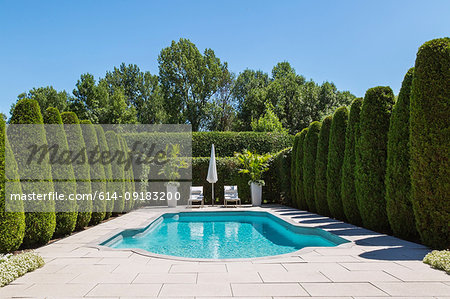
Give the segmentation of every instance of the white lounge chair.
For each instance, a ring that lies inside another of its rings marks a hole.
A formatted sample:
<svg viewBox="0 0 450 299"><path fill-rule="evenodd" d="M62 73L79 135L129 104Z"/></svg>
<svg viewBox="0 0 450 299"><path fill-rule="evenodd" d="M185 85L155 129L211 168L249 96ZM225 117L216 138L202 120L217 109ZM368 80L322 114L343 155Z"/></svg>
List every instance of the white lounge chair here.
<svg viewBox="0 0 450 299"><path fill-rule="evenodd" d="M224 204L226 208L228 206L228 202L234 202L237 207L238 203L240 207L241 205L241 200L238 195L238 190L236 185L234 186L224 186Z"/></svg>
<svg viewBox="0 0 450 299"><path fill-rule="evenodd" d="M203 190L203 186L191 186L190 189L190 195L188 201L188 207L192 207L194 202L198 202L200 203L200 207L203 207L204 205L204 199Z"/></svg>

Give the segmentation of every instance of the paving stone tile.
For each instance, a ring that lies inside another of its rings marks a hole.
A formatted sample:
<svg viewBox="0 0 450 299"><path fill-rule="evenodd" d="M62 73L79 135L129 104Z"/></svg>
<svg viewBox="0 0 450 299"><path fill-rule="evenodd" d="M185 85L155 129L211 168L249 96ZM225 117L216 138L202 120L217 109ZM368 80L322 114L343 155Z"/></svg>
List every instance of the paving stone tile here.
<svg viewBox="0 0 450 299"><path fill-rule="evenodd" d="M401 271L404 270L408 270L408 268L404 266L400 265L396 263L390 262L352 262L348 263L338 263L342 266L351 271L362 271L377 270L384 271L392 269Z"/></svg>
<svg viewBox="0 0 450 299"><path fill-rule="evenodd" d="M312 296L375 296L386 296L387 294L382 291L371 284L363 282L364 283L301 283L304 289Z"/></svg>
<svg viewBox="0 0 450 299"><path fill-rule="evenodd" d="M436 270L432 269L416 270L401 270L389 269L385 271L403 281L409 281L407 282L417 281L445 281L450 282L450 276L443 271Z"/></svg>
<svg viewBox="0 0 450 299"><path fill-rule="evenodd" d="M10 297L17 296L21 294L28 288L32 286L32 284L15 284L14 282L4 287L0 287L0 298L5 298Z"/></svg>
<svg viewBox="0 0 450 299"><path fill-rule="evenodd" d="M280 264L263 264L243 263L227 263L226 266L228 272L257 272L262 271L281 272L286 272L286 269Z"/></svg>
<svg viewBox="0 0 450 299"><path fill-rule="evenodd" d="M168 265L155 265L141 264L143 265L137 264L120 264L114 269L113 273L168 273L170 269L171 265L167 264Z"/></svg>
<svg viewBox="0 0 450 299"><path fill-rule="evenodd" d="M77 265L85 265L94 264L98 263L101 259L102 258L94 258L81 257L77 258L56 258L47 264L56 265L72 265L70 264Z"/></svg>
<svg viewBox="0 0 450 299"><path fill-rule="evenodd" d="M31 284L40 283L52 283L63 284L68 282L72 280L80 274L68 273L46 273L34 272L30 272L21 277L20 277L13 282L18 283L27 283Z"/></svg>
<svg viewBox="0 0 450 299"><path fill-rule="evenodd" d="M91 252L86 254L86 257L92 257L111 258L129 258L133 253L130 251L122 251L102 250L98 250L95 252Z"/></svg>
<svg viewBox="0 0 450 299"><path fill-rule="evenodd" d="M293 282L330 282L330 280L318 271L290 271L288 272L259 272L262 279L266 283L272 283Z"/></svg>
<svg viewBox="0 0 450 299"><path fill-rule="evenodd" d="M313 263L309 262L307 263L301 263L283 264L284 268L286 268L288 272L293 271L304 271L308 272L315 271L321 271L325 269L328 270L334 270L338 271L340 270L344 270L346 269L337 263Z"/></svg>
<svg viewBox="0 0 450 299"><path fill-rule="evenodd" d="M172 283L185 284L195 284L197 281L197 273L160 273L156 274L144 273L139 273L132 283L134 284L139 283L161 283L168 284ZM208 273L209 276L212 273Z"/></svg>
<svg viewBox="0 0 450 299"><path fill-rule="evenodd" d="M118 265L94 265L96 264L88 265L81 264L79 265L75 264L71 264L69 265L62 265L65 267L55 272L58 273L76 273L80 274L85 273L105 273L112 272L116 267L117 269Z"/></svg>
<svg viewBox="0 0 450 299"><path fill-rule="evenodd" d="M209 284L164 284L160 292L159 297L164 297L193 296L232 296L230 285L226 283L213 283Z"/></svg>
<svg viewBox="0 0 450 299"><path fill-rule="evenodd" d="M385 272L377 270L369 271L350 271L344 270L340 271L328 270L323 270L322 273L333 282L362 282L385 281L400 281L400 280L391 275L390 275Z"/></svg>
<svg viewBox="0 0 450 299"><path fill-rule="evenodd" d="M299 284L293 283L266 284L239 284L233 283L231 285L233 292L233 296L257 296L255 297L264 296L308 296L308 294Z"/></svg>
<svg viewBox="0 0 450 299"><path fill-rule="evenodd" d="M334 256L326 255L320 255L316 256L301 256L305 261L310 262L338 262L336 263L343 262L354 262L358 261L358 257L347 255L332 255Z"/></svg>
<svg viewBox="0 0 450 299"><path fill-rule="evenodd" d="M122 284L116 283L114 284L98 284L88 293L87 297L110 296L134 296L138 297L145 296L152 296L157 297L162 285L163 284Z"/></svg>
<svg viewBox="0 0 450 299"><path fill-rule="evenodd" d="M22 291L20 295L26 297L35 296L40 298L50 296L61 298L62 297L81 297L87 294L96 284L91 283L87 284L57 284L59 283L53 284L46 284L40 283L42 284L35 284L26 289Z"/></svg>
<svg viewBox="0 0 450 299"><path fill-rule="evenodd" d="M227 273L198 273L197 283L246 283L263 282L257 272L229 272Z"/></svg>
<svg viewBox="0 0 450 299"><path fill-rule="evenodd" d="M84 273L77 276L68 283L130 283L136 278L137 274L133 273Z"/></svg>
<svg viewBox="0 0 450 299"><path fill-rule="evenodd" d="M385 292L392 296L411 296L409 297L418 296L446 296L450 294L450 286L443 283L437 282L407 282L409 283L401 282L375 282L374 285L381 289Z"/></svg>
<svg viewBox="0 0 450 299"><path fill-rule="evenodd" d="M196 272L194 273L201 272L227 272L227 268L226 268L225 264L196 264L192 265L186 264L176 264L171 266L170 271L172 273L191 273Z"/></svg>

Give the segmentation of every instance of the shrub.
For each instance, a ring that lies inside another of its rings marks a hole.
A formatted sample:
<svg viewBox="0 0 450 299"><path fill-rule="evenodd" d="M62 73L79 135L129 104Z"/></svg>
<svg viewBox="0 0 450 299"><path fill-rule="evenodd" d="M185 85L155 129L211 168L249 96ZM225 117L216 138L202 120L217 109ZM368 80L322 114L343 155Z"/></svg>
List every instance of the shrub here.
<svg viewBox="0 0 450 299"><path fill-rule="evenodd" d="M4 257L0 259L0 288L8 284L19 277L38 268L42 267L45 263L42 257L33 252L29 251L14 255L9 255Z"/></svg>
<svg viewBox="0 0 450 299"><path fill-rule="evenodd" d="M308 206L307 205L304 189L304 172L303 168L304 154L304 141L308 131L308 128L304 128L300 133L298 141L296 156L296 194L294 198L296 199L298 209L307 210Z"/></svg>
<svg viewBox="0 0 450 299"><path fill-rule="evenodd" d="M265 175L266 189L270 190L271 184L274 180L276 182L275 186L271 189L275 189L275 193L273 197L272 197L275 202L280 203L284 205L288 205L292 206L293 200L292 194L290 192L291 188L290 169L291 166L292 148L290 147L279 152L273 156L272 162L269 167L269 171ZM269 172L275 168L274 175L269 176ZM273 178L273 180L267 179L269 178Z"/></svg>
<svg viewBox="0 0 450 299"><path fill-rule="evenodd" d="M450 217L450 198L449 194L450 178L450 165L449 161L450 153L450 107L449 103L450 95L450 38L442 38L429 41L422 45L419 49L415 63L410 110L411 172L412 202L416 220L417 229L424 244L436 248L450 248L450 232L448 224Z"/></svg>
<svg viewBox="0 0 450 299"><path fill-rule="evenodd" d="M22 190L24 194L47 194L53 191L51 169L47 155L41 164L35 159L30 163L27 162L28 157L23 153L23 149L27 148L32 144L41 145L46 143L46 138L42 115L37 101L28 99L22 99L17 102L12 113L10 124L33 124L33 126L25 128L28 134L24 134L23 127L11 126L8 127L8 136L15 141L10 143L18 166L19 175L21 179L33 179L35 182L22 184ZM29 210L34 211L25 213L25 233L23 243L25 247L37 246L46 244L51 238L55 230L56 220L54 210L54 201L47 201L25 201L25 211Z"/></svg>
<svg viewBox="0 0 450 299"><path fill-rule="evenodd" d="M62 121L61 116L57 108L50 107L46 109L44 116L44 123L47 124L46 129L47 143L49 147L55 145L59 146L59 151L68 151L69 149L67 140ZM77 202L74 200L68 200L64 201L56 201L55 205L56 215L56 225L54 235L59 236L70 234L75 228L77 217ZM67 196L70 194L76 194L76 183L73 169L71 164L55 163L51 167L52 175L53 179L60 180L56 183L54 183L54 191Z"/></svg>
<svg viewBox="0 0 450 299"><path fill-rule="evenodd" d="M306 134L303 147L304 151L303 164L303 182L304 194L307 205L310 212L316 212L315 200L314 198L315 176L315 163L317 151L317 147L318 139L321 127L321 123L317 121L311 123Z"/></svg>
<svg viewBox="0 0 450 299"><path fill-rule="evenodd" d="M391 111L394 103L394 96L392 90L388 87L376 87L367 90L362 106L360 116L360 136L356 144L356 187L357 201L362 220L365 227L376 231L385 232L389 232L389 223L387 218L385 196L385 186L384 182L386 170L387 142L387 136Z"/></svg>
<svg viewBox="0 0 450 299"><path fill-rule="evenodd" d="M297 133L294 138L292 150L291 154L292 156L290 168L290 181L291 179L290 190L291 198L293 199L292 203L294 207L298 207L296 200L293 200L296 198L297 188L297 184L296 186L297 179L296 177L297 173L296 168L297 170L297 163L296 154L298 150L298 144L300 136L300 133Z"/></svg>
<svg viewBox="0 0 450 299"><path fill-rule="evenodd" d="M107 196L105 196L106 204L106 208L105 219L109 218L111 216L114 204L114 202L111 198L114 191L113 189L112 174L112 167L111 163L102 163L105 172L107 192L109 192L109 199L111 200L106 200ZM110 153L110 150L108 146L103 128L99 125L94 125L99 145L99 147L101 152L106 152Z"/></svg>
<svg viewBox="0 0 450 299"><path fill-rule="evenodd" d="M450 251L448 250L436 251L438 250L433 250L433 251L429 253L424 257L423 262L430 265L434 268L446 271L447 274L450 274Z"/></svg>
<svg viewBox="0 0 450 299"><path fill-rule="evenodd" d="M318 213L326 216L330 216L330 210L328 206L327 197L327 169L328 159L329 141L330 129L332 121L332 116L327 116L323 121L319 134L318 138L316 159L315 164L315 186L314 190L315 198L315 205Z"/></svg>
<svg viewBox="0 0 450 299"><path fill-rule="evenodd" d="M357 225L362 225L362 222L356 199L355 178L355 168L356 164L355 151L355 143L359 136L359 125L360 113L363 100L362 98L357 98L351 104L345 137L345 149L342 170L341 197L344 213L347 220L351 223Z"/></svg>
<svg viewBox="0 0 450 299"><path fill-rule="evenodd" d="M327 175L326 173L327 181L327 200L331 214L335 219L345 220L345 215L341 195L342 171L342 166L344 158L345 148L345 138L348 119L348 110L346 106L338 108L334 113L333 120L331 125L329 145L328 156Z"/></svg>
<svg viewBox="0 0 450 299"><path fill-rule="evenodd" d="M96 159L96 157L91 157L91 152L95 151L96 146L98 145L98 141L95 129L93 124L88 120L81 120L80 123L84 140L85 142L87 152L88 160L90 160L90 170L91 186L93 197L97 192L97 197L93 201L92 213L91 218L89 224L94 225L98 224L105 218L106 210L106 201L99 199L98 195L106 193L106 179L105 172L104 168L102 164L98 162L93 163L93 159Z"/></svg>
<svg viewBox="0 0 450 299"><path fill-rule="evenodd" d="M23 205L22 201L15 202L14 210L15 212L9 212L5 211L6 181L9 181L9 193L19 194L22 192L20 184L20 179L17 172L17 165L7 138L6 139L5 124L4 118L0 118L0 253L7 253L18 249L23 240L25 229L25 216L23 210ZM5 167L5 160L11 164Z"/></svg>
<svg viewBox="0 0 450 299"><path fill-rule="evenodd" d="M254 151L259 154L270 153L274 153L291 146L293 141L293 136L287 134L271 132L192 132L192 157L208 157L210 154L211 143L215 145L216 157L229 157L233 156L235 152L241 152L246 149ZM150 144L155 140L161 144L182 144L185 139L186 134L180 133L126 133L122 135L130 146L136 141L146 142Z"/></svg>
<svg viewBox="0 0 450 299"><path fill-rule="evenodd" d="M79 120L75 113L71 112L62 112L61 117L63 122L69 148L74 152L79 153L83 156L80 159L87 161L87 155L85 145ZM90 181L90 167L88 163L79 163L73 162L72 167L74 171L76 182L76 190L77 194L92 194L92 191ZM81 200L77 202L78 206L78 211L76 225L75 229L80 230L87 226L90 222L93 203L89 200Z"/></svg>
<svg viewBox="0 0 450 299"><path fill-rule="evenodd" d="M385 184L386 184L386 205L389 222L394 234L404 239L417 240L418 236L410 195L411 190L410 163L409 129L410 99L411 88L413 77L413 67L406 74L401 87L397 101L393 108L388 135L387 154L387 164Z"/></svg>
<svg viewBox="0 0 450 299"><path fill-rule="evenodd" d="M124 209L124 194L125 190L124 171L123 165L119 164L116 159L111 163L112 173L112 177L114 184L114 191L117 195L117 199L113 202L114 206L112 211L116 214L121 213ZM106 131L105 135L107 142L107 144L111 152L119 151L121 150L118 136L116 134L114 131Z"/></svg>
<svg viewBox="0 0 450 299"><path fill-rule="evenodd" d="M131 164L129 169L125 169L125 165L123 165L124 169L125 192L125 193L129 193L132 195L126 198L129 198L129 200L125 200L124 208L124 212L128 212L131 211L134 205L134 202L132 194L135 191L134 186L134 182L133 171L131 167ZM127 145L126 141L123 137L119 135L119 139L122 150L125 154L125 160L127 160L129 156L129 149Z"/></svg>

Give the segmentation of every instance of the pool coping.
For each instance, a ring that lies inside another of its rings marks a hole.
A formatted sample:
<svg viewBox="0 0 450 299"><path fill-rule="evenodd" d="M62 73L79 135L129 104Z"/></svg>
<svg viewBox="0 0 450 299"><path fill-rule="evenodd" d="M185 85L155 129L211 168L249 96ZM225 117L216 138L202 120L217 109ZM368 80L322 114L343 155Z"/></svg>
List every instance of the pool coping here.
<svg viewBox="0 0 450 299"><path fill-rule="evenodd" d="M187 208L187 206L178 206L165 211L155 211L156 215L154 214L144 221L137 227L126 228L126 229L119 228L112 230L109 234L102 236L87 244L86 247L95 248L104 251L114 251L131 252L148 257L179 261L198 262L243 262L258 261L290 257L293 255L308 253L321 248L331 248L321 246L307 247L291 252L283 254L259 257L247 258L216 259L204 258L192 258L158 254L143 249L135 248L124 249L122 248L113 248L100 244L112 238L125 230L141 230L145 228L154 221L164 214L186 212L186 213L195 212L203 212L207 213L222 212L263 212L268 213L282 221L297 227L315 229L324 231L347 241L347 242L331 247L332 248L350 248L356 245L355 242L344 237L336 235L326 229L307 226L303 225L294 221L288 216L281 215L270 209L267 210L262 207L245 206L234 209L228 208L220 208L220 206L212 207L213 209L204 210L204 208L200 209Z"/></svg>

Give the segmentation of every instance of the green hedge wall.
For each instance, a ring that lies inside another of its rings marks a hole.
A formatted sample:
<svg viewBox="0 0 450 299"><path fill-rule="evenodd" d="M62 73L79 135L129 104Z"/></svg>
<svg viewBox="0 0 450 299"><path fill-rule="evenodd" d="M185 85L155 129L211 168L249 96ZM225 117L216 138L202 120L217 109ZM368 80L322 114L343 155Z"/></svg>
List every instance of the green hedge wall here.
<svg viewBox="0 0 450 299"><path fill-rule="evenodd" d="M387 155L387 164L385 184L386 184L386 201L387 213L390 225L394 234L399 237L411 240L418 240L418 233L416 227L414 214L410 197L411 190L410 163L409 129L410 105L410 96L414 70L412 67L405 75L399 94L397 101L394 106L390 121L390 125L388 134Z"/></svg>
<svg viewBox="0 0 450 299"><path fill-rule="evenodd" d="M23 212L23 202L18 200L16 209L22 212L5 212L5 180L9 180L10 187L9 192L19 194L22 192L21 188L15 160L5 132L5 121L0 117L0 253L6 253L17 250L22 243L25 231L25 216ZM5 161L6 157L8 161L13 162L13 164L5 168Z"/></svg>
<svg viewBox="0 0 450 299"><path fill-rule="evenodd" d="M69 148L73 151L84 155L84 160L87 160L87 155L85 147L85 144L79 120L74 112L62 112L61 117L63 122ZM91 194L92 190L90 182L90 166L86 163L72 163L72 167L77 181L76 188L77 194ZM78 207L77 221L75 229L81 230L89 224L92 214L92 207L93 205L92 201L86 200L77 201Z"/></svg>
<svg viewBox="0 0 450 299"><path fill-rule="evenodd" d="M359 127L360 113L363 100L362 98L358 98L352 101L350 109L345 138L345 149L342 170L341 197L344 213L348 221L353 224L360 226L362 225L362 221L359 210L357 205L355 183L355 169L356 165L355 150L355 143L359 136Z"/></svg>
<svg viewBox="0 0 450 299"><path fill-rule="evenodd" d="M192 157L208 157L210 154L211 143L215 145L216 157L229 157L233 156L235 152L243 152L244 149L255 151L260 154L265 153L274 153L288 147L291 147L293 143L293 136L288 134L269 132L192 132ZM156 140L159 143L179 143L183 144L183 140L185 141L185 134L179 133L126 133L121 135L126 139L129 146L137 141L151 143Z"/></svg>
<svg viewBox="0 0 450 299"><path fill-rule="evenodd" d="M128 170L124 169L125 191L125 192L130 193L132 194L135 190L134 178L133 174L133 170L132 168L128 169ZM119 134L119 140L122 151L125 153L125 159L128 159L129 151L126 140L121 136ZM124 212L128 212L133 209L134 204L134 200L132 200L132 196L131 195L130 200L125 200L124 207ZM125 166L124 164L123 167Z"/></svg>
<svg viewBox="0 0 450 299"><path fill-rule="evenodd" d="M44 113L44 123L50 125L46 127L47 142L49 146L58 145L60 151L68 151L69 149L66 135L64 129L61 116L57 108L49 107ZM70 234L75 228L77 217L77 203L74 199L73 201L68 200L66 201L56 201L55 206L56 212L56 226L54 234L56 236L62 236ZM74 171L71 164L65 164L55 163L51 165L52 177L58 179L66 179L66 181L59 181L53 185L56 192L67 195L72 194L76 194L76 185Z"/></svg>
<svg viewBox="0 0 450 299"><path fill-rule="evenodd" d="M367 90L362 106L360 116L360 136L356 145L356 190L358 207L365 227L376 231L385 232L389 232L390 228L386 212L385 189L384 183L386 171L387 141L387 137L390 116L394 102L394 95L390 87L377 87Z"/></svg>
<svg viewBox="0 0 450 299"><path fill-rule="evenodd" d="M90 163L90 173L92 194L101 194L101 192L106 193L106 177L104 168L102 164L97 162L98 163ZM88 120L81 120L80 123L89 161L90 152L95 150L98 143L96 132L93 124ZM106 200L100 200L97 196L97 199L93 200L93 206L91 218L89 224L94 225L98 224L105 218L106 212Z"/></svg>
<svg viewBox="0 0 450 299"><path fill-rule="evenodd" d="M43 125L43 118L37 101L29 99L22 99L17 102L12 113L10 124L34 124L43 126L34 126L28 129L34 134L27 134L27 140L21 140L19 137L23 134L20 128L13 126L8 126L8 136L16 136L14 144L11 145L18 166L19 176L22 178L32 178L38 181L40 184L22 184L22 189L23 193L28 194L34 193L39 194L44 194L53 191L53 184L51 179L51 168L47 160L42 163L35 161L31 163L27 163L27 158L21 150L31 144L42 144L46 142L46 134ZM24 247L30 247L44 245L50 240L55 230L56 220L53 201L36 201L30 202L26 201L23 205L34 205L30 206L33 210L50 211L54 212L29 212L25 213L25 233L23 243Z"/></svg>
<svg viewBox="0 0 450 299"><path fill-rule="evenodd" d="M304 128L299 134L299 136L296 155L295 154L296 160L296 187L295 185L296 194L295 198L298 208L303 210L307 210L308 206L307 205L304 189L304 171L303 167L304 155L304 141L308 131L308 128Z"/></svg>
<svg viewBox="0 0 450 299"><path fill-rule="evenodd" d="M449 227L450 211L450 198L449 194L450 184L450 103L450 38L446 37L429 41L423 44L419 49L415 63L410 112L411 168L412 200L418 232L424 244L436 248L450 248L450 231Z"/></svg>
<svg viewBox="0 0 450 299"><path fill-rule="evenodd" d="M332 216L337 219L344 220L346 219L341 198L342 168L345 150L345 137L349 113L347 107L344 106L337 109L333 115L333 121L331 125L329 145L328 156L327 175L326 173L327 181L327 199L330 211Z"/></svg>
<svg viewBox="0 0 450 299"><path fill-rule="evenodd" d="M304 143L303 172L303 185L304 193L309 212L310 211L313 212L317 211L315 204L314 192L315 180L315 163L317 151L317 147L318 139L321 127L321 123L317 121L310 123L308 131L305 137Z"/></svg>
<svg viewBox="0 0 450 299"><path fill-rule="evenodd" d="M315 205L318 213L325 216L330 216L330 210L328 206L327 195L327 172L328 156L329 144L330 130L333 118L332 116L328 116L323 119L321 128L319 133L317 147L317 151L315 163L315 186L314 190L315 198Z"/></svg>
<svg viewBox="0 0 450 299"><path fill-rule="evenodd" d="M114 202L113 211L115 212L112 214L116 215L124 210L124 194L125 190L124 171L123 165L117 163L117 160L115 160L111 163L112 171L112 178L114 181L115 191L118 197ZM105 134L107 142L109 149L113 152L121 149L120 146L119 138L114 131L107 131Z"/></svg>

